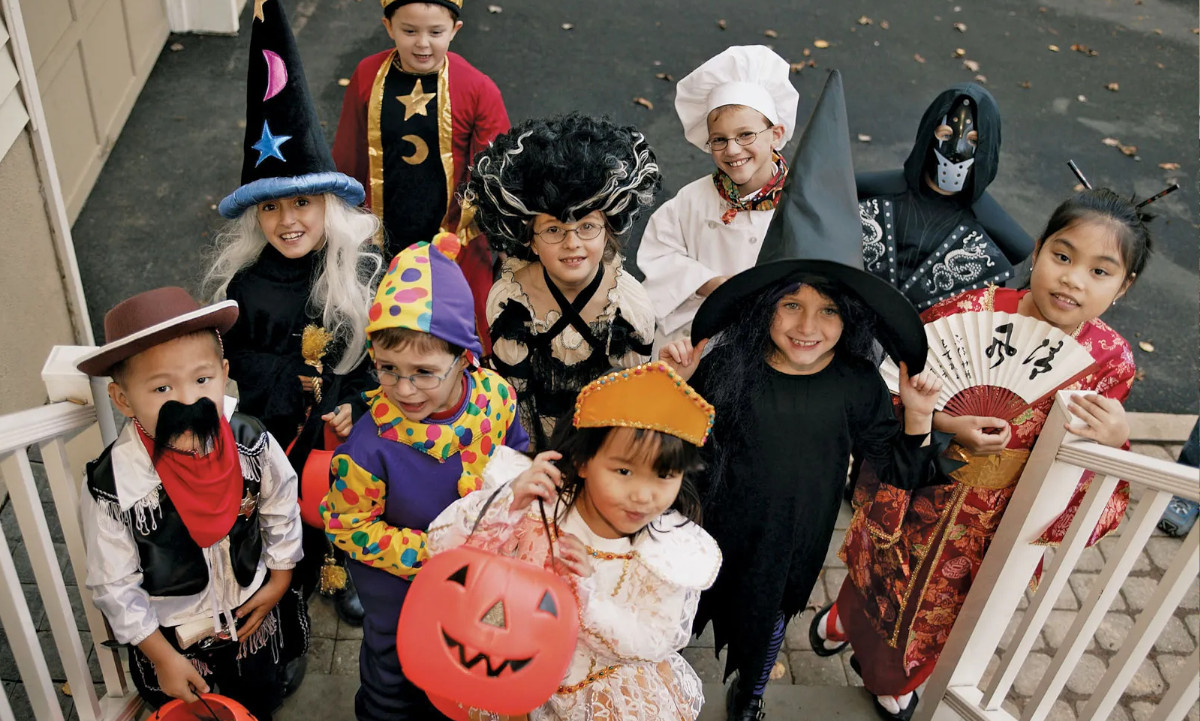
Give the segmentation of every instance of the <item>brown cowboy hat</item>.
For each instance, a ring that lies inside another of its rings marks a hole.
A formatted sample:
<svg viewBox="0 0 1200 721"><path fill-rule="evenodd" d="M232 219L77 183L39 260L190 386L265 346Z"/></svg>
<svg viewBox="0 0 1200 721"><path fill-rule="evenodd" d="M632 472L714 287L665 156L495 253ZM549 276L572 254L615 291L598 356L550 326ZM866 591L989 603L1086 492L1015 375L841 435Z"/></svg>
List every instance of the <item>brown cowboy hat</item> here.
<svg viewBox="0 0 1200 721"><path fill-rule="evenodd" d="M138 294L116 305L104 317L106 344L78 360L77 369L91 376L107 376L114 365L156 345L204 329L214 329L221 333L227 332L237 319L239 310L236 301L228 300L202 308L185 289L177 287L163 287Z"/></svg>

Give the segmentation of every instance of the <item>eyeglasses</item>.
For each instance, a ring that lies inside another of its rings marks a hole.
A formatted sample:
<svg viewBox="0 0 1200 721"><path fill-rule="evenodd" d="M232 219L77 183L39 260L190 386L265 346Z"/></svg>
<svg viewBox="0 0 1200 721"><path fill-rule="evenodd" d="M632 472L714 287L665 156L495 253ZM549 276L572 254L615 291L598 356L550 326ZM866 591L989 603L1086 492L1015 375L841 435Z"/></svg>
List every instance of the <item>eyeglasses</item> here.
<svg viewBox="0 0 1200 721"><path fill-rule="evenodd" d="M541 231L533 233L544 242L550 244L558 244L563 242L571 232L575 233L580 240L592 240L599 236L604 229L605 225L592 222L585 222L572 229L569 229L554 225L547 227Z"/></svg>
<svg viewBox="0 0 1200 721"><path fill-rule="evenodd" d="M737 135L733 140L740 146L747 146L755 142L758 136L762 133L770 130L774 127L773 125L756 132L744 132ZM706 149L710 151L722 151L727 149L730 138L718 137L713 137L705 145Z"/></svg>
<svg viewBox="0 0 1200 721"><path fill-rule="evenodd" d="M437 387L448 378L455 369L456 364L452 363L449 369L441 376L430 373L420 373L412 375L402 375L392 371L375 368L370 369L372 377L383 386L395 386L402 380L407 380L418 390L431 390Z"/></svg>

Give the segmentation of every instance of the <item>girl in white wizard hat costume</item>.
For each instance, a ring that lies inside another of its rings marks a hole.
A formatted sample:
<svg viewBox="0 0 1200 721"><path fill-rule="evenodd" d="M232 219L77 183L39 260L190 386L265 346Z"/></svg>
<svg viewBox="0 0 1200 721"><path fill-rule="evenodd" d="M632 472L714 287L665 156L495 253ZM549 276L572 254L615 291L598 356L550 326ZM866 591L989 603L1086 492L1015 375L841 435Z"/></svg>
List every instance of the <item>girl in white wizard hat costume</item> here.
<svg viewBox="0 0 1200 721"><path fill-rule="evenodd" d="M710 59L679 82L675 104L688 142L711 155L716 171L685 186L653 214L644 233L636 259L645 276L644 285L657 315L656 345L686 337L700 303L727 278L754 265L788 172L788 165L779 152L794 134L799 96L789 79L790 64L766 46L733 46Z"/></svg>

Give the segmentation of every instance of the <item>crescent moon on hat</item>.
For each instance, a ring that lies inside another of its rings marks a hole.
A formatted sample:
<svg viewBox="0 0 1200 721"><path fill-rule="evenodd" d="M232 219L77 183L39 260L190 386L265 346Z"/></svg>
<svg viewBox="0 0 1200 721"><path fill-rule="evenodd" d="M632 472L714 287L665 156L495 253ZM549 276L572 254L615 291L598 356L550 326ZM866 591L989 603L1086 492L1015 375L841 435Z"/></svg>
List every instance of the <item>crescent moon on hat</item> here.
<svg viewBox="0 0 1200 721"><path fill-rule="evenodd" d="M286 65L283 60L277 53L267 50L262 51L267 67L267 76L266 91L263 100L268 100L283 90L287 83L288 77Z"/></svg>
<svg viewBox="0 0 1200 721"><path fill-rule="evenodd" d="M412 155L401 157L405 162L411 165L415 165L420 164L425 161L429 153L428 147L425 141L418 136L409 134L402 136L402 139L412 143L415 147L415 151Z"/></svg>

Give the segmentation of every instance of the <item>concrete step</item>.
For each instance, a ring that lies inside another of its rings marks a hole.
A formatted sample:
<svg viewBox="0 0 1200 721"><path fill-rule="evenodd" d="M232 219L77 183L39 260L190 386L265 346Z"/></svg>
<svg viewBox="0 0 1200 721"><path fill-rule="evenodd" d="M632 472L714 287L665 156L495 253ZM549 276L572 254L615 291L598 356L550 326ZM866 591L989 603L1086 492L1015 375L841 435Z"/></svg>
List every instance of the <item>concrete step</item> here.
<svg viewBox="0 0 1200 721"><path fill-rule="evenodd" d="M773 684L768 687L766 695L767 721L795 721L817 719L824 721L874 718L874 712L869 696L861 687L808 686ZM320 708L322 721L354 721L353 699L358 687L358 676L309 674L292 697L288 698L274 717L278 721L307 721L313 717L313 710ZM703 685L707 700L698 721L721 721L725 720L724 699L724 686L716 683L707 683Z"/></svg>

